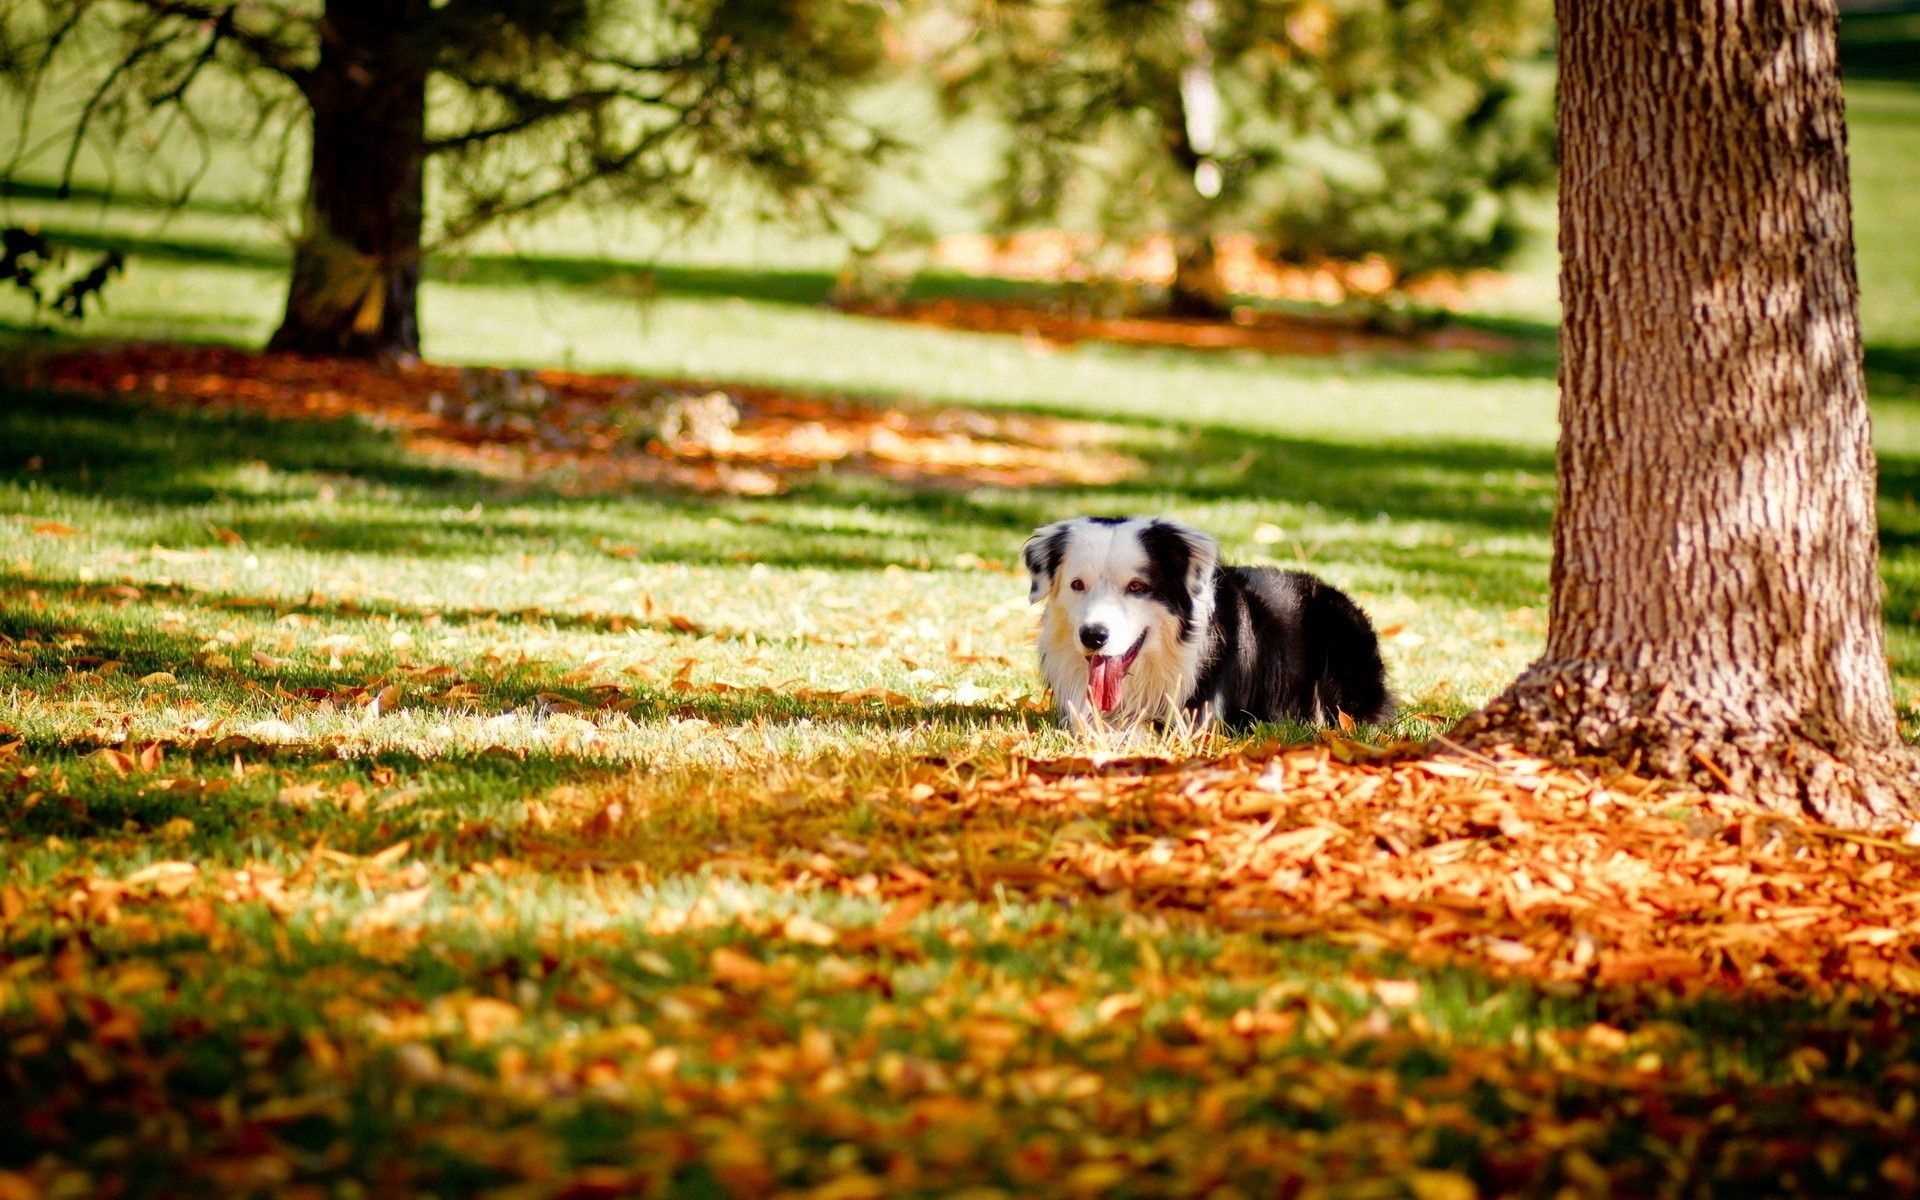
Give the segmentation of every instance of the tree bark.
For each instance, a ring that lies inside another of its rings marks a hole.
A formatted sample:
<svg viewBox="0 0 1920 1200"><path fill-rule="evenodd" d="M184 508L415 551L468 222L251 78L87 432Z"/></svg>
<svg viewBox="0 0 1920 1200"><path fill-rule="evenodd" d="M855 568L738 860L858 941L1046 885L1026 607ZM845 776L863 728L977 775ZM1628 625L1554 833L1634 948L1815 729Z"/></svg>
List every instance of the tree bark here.
<svg viewBox="0 0 1920 1200"><path fill-rule="evenodd" d="M1544 657L1459 732L1474 745L1510 743L1564 758L1600 757L1845 825L1871 825L1913 819L1920 772L1897 730L1883 635L1875 517L1875 466L1863 378L1834 0L1688 0L1649 5L1560 0L1561 428L1548 638Z"/></svg>
<svg viewBox="0 0 1920 1200"><path fill-rule="evenodd" d="M354 358L412 358L420 352L417 299L421 268L427 57L414 41L420 0L327 0L320 58L305 87L313 118L312 156L303 232L296 246L284 319L268 345L271 350Z"/></svg>

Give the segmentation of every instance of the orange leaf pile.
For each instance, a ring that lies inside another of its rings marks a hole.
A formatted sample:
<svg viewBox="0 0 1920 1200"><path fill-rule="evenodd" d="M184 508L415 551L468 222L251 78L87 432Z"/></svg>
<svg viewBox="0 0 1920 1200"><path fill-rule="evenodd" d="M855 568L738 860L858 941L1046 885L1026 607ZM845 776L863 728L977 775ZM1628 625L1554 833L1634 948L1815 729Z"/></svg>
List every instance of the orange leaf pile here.
<svg viewBox="0 0 1920 1200"><path fill-rule="evenodd" d="M767 847L761 855L727 854L724 866L805 886L901 896L925 887L953 896L1002 890L1049 895L1123 895L1135 905L1192 913L1240 927L1403 952L1419 962L1466 962L1501 976L1693 994L1711 988L1773 994L1920 996L1920 846L1789 821L1727 796L1683 792L1624 772L1590 774L1523 757L1390 757L1338 739L1326 744L1186 764L1154 759L1025 761L1006 772L929 762L890 797L861 796L884 814L890 836L855 845L831 832L835 806L735 808L738 840Z"/></svg>

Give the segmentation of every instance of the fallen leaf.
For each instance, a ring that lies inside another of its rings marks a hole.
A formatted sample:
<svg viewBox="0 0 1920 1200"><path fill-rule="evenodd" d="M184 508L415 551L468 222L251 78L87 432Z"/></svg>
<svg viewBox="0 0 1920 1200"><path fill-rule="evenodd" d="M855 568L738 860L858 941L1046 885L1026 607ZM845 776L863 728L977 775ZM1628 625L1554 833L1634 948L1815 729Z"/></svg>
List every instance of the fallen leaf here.
<svg viewBox="0 0 1920 1200"><path fill-rule="evenodd" d="M162 895L177 895L191 885L198 873L198 868L194 863L182 861L162 861L150 865L134 872L120 881L127 888L148 888Z"/></svg>
<svg viewBox="0 0 1920 1200"><path fill-rule="evenodd" d="M910 893L895 903L875 927L875 935L886 940L897 937L906 932L915 919L927 910L932 900L932 893L923 890Z"/></svg>
<svg viewBox="0 0 1920 1200"><path fill-rule="evenodd" d="M1388 1007L1406 1007L1416 1004L1419 1000L1421 992L1420 984L1414 980L1374 980L1370 988L1382 1004Z"/></svg>
<svg viewBox="0 0 1920 1200"><path fill-rule="evenodd" d="M123 751L112 748L102 748L92 753L88 757L107 766L118 776L125 777L137 767L133 757Z"/></svg>
<svg viewBox="0 0 1920 1200"><path fill-rule="evenodd" d="M838 938L834 929L801 913L796 913L788 918L782 929L783 936L789 940L815 946L831 946Z"/></svg>
<svg viewBox="0 0 1920 1200"><path fill-rule="evenodd" d="M1478 1192L1477 1187L1469 1177L1452 1171L1420 1170L1413 1172L1407 1182L1417 1200L1477 1200Z"/></svg>
<svg viewBox="0 0 1920 1200"><path fill-rule="evenodd" d="M766 967L754 958L728 947L721 947L714 950L709 958L709 969L715 981L746 989L760 988L769 976Z"/></svg>

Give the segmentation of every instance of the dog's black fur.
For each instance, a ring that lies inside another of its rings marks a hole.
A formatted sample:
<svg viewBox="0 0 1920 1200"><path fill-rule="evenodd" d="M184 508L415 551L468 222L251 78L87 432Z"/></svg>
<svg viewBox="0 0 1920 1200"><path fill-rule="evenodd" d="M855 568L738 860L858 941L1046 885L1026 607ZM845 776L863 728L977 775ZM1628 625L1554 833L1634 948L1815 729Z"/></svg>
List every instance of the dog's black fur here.
<svg viewBox="0 0 1920 1200"><path fill-rule="evenodd" d="M1216 571L1211 629L1200 631L1210 641L1186 706L1196 714L1211 703L1214 717L1230 729L1283 720L1328 722L1342 712L1359 722L1379 722L1391 716L1393 709L1375 632L1366 614L1344 593L1310 573L1271 568L1222 566ZM1148 558L1158 566L1170 546L1148 540ZM1183 577L1185 546L1171 552L1180 570L1163 572L1172 579Z"/></svg>

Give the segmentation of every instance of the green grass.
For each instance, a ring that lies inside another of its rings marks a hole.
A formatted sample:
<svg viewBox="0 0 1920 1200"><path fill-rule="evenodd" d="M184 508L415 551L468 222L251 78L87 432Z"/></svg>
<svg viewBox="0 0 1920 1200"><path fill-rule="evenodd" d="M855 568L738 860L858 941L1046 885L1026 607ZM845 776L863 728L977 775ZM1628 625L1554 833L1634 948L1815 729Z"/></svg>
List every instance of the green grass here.
<svg viewBox="0 0 1920 1200"><path fill-rule="evenodd" d="M1890 1183L1916 1060L1912 1010L1869 998L1846 1004L1573 992L1315 939L1274 940L1130 904L983 893L912 916L893 939L818 938L885 919L888 880L809 889L760 880L756 865L854 861L882 833L871 806L928 755L987 765L1094 749L1041 719L1017 545L1038 522L1078 511L1170 511L1220 533L1232 558L1310 567L1352 591L1377 619L1407 719L1369 736L1418 735L1480 703L1536 653L1543 635L1553 440L1550 279L1537 264L1485 318L1521 338L1516 354L1279 359L1085 346L1067 351L852 318L824 309L833 247L774 238L647 265L595 252L584 223L560 223L436 272L424 291L431 357L764 383L909 407L952 405L1100 419L1144 471L1109 487L918 489L851 472L819 475L778 499L639 493L578 499L411 456L390 434L358 422L291 424L53 396L30 386L31 354L0 400L0 744L0 941L0 1106L29 1116L0 1131L0 1196L18 1171L62 1194L171 1191L468 1194L496 1188L763 1192L837 1182L846 1197L979 1187L1145 1195L1209 1179L1257 1190L1289 1177L1440 1197L1463 1170L1485 1190L1591 1189L1596 1170L1638 1195L1687 1166L1687 1136L1721 1154L1712 1176L1788 1192ZM1904 228L1920 155L1920 90L1878 78L1851 87L1857 220L1894 669L1908 733L1920 718L1920 244ZM284 256L266 228L213 204L174 215L16 195L10 216L135 249L87 337L259 343L278 314ZM757 844L756 812L819 804L834 832L817 847ZM1814 1100L1892 1115L1882 1125L1827 1116L1800 1144ZM129 773L100 749L159 743L165 757ZM186 862L182 884L125 883L147 866ZM1373 982L1418 982L1411 1007L1386 1004ZM1625 1031L1624 1049L1581 1041L1596 1021ZM722 979L723 948L765 969ZM23 352L27 312L0 306Z"/></svg>

